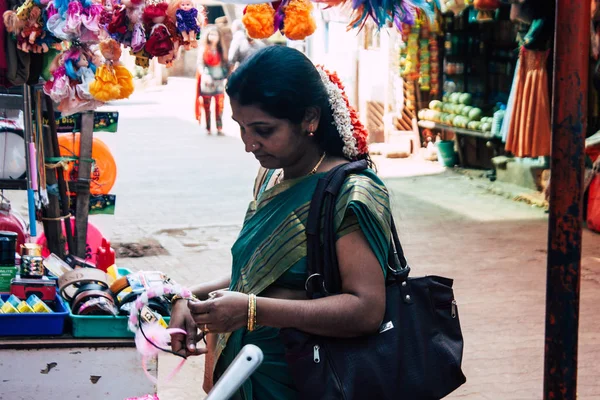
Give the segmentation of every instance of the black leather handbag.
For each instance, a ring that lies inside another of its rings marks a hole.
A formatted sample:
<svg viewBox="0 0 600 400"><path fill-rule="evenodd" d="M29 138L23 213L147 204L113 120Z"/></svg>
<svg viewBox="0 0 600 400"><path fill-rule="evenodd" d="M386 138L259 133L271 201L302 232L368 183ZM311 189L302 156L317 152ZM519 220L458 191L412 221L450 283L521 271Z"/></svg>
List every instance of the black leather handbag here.
<svg viewBox="0 0 600 400"><path fill-rule="evenodd" d="M294 329L281 329L280 336L286 348L286 358L301 399L343 400L360 399L426 400L443 398L464 383L466 379L461 369L463 341L451 279L435 276L408 278L410 272L392 219L392 245L386 284L386 306L385 317L379 331L371 336L345 339L316 336ZM347 175L367 168L365 160L336 167L319 181L311 202L306 230L307 236L309 277L306 286L308 297L312 299L341 293L341 281L337 262L333 221L336 197ZM321 228L324 242L321 246Z"/></svg>

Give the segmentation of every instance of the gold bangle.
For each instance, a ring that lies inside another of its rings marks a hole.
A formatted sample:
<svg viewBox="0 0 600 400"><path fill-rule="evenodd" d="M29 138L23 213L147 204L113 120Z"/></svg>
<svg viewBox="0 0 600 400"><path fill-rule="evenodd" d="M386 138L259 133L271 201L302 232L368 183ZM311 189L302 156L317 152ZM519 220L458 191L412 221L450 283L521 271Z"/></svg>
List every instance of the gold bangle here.
<svg viewBox="0 0 600 400"><path fill-rule="evenodd" d="M194 295L192 293L191 297L182 297L181 295L177 294L173 296L171 300L171 305L173 305L179 300L198 300L198 298Z"/></svg>
<svg viewBox="0 0 600 400"><path fill-rule="evenodd" d="M247 329L250 333L251 332L255 329L256 313L256 297L253 293L249 295L248 306L248 316Z"/></svg>

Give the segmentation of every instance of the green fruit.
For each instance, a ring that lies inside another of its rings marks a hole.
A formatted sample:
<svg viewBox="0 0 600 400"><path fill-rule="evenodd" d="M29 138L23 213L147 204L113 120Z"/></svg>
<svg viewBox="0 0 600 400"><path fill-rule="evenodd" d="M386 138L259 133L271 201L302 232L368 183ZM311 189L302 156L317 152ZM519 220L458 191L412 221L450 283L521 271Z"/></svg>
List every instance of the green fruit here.
<svg viewBox="0 0 600 400"><path fill-rule="evenodd" d="M473 108L472 106L463 106L461 113L463 116L468 117L470 112Z"/></svg>
<svg viewBox="0 0 600 400"><path fill-rule="evenodd" d="M482 125L480 127L481 131L486 132L491 132L492 124L488 122L484 122L486 123L482 123Z"/></svg>
<svg viewBox="0 0 600 400"><path fill-rule="evenodd" d="M441 101L437 100L434 100L429 103L429 108L438 111L442 111L442 108L443 104Z"/></svg>
<svg viewBox="0 0 600 400"><path fill-rule="evenodd" d="M446 112L450 112L449 109L449 107L452 105L449 103L443 103L442 106L442 111Z"/></svg>
<svg viewBox="0 0 600 400"><path fill-rule="evenodd" d="M455 113L458 114L463 115L463 110L465 106L461 104L459 104L455 106Z"/></svg>
<svg viewBox="0 0 600 400"><path fill-rule="evenodd" d="M459 102L464 105L470 105L472 101L472 97L471 94L467 93L461 93L459 97Z"/></svg>
<svg viewBox="0 0 600 400"><path fill-rule="evenodd" d="M471 121L467 124L467 128L471 130L479 130L479 128L481 124L479 121Z"/></svg>
<svg viewBox="0 0 600 400"><path fill-rule="evenodd" d="M482 110L478 108L473 108L469 111L468 116L469 118L474 121L483 119L482 118Z"/></svg>
<svg viewBox="0 0 600 400"><path fill-rule="evenodd" d="M460 99L460 93L452 93L449 98L450 102L454 104L458 104Z"/></svg>
<svg viewBox="0 0 600 400"><path fill-rule="evenodd" d="M421 109L423 110L419 110L417 115L418 117L418 119L423 120L425 119L425 114L426 116L427 109Z"/></svg>

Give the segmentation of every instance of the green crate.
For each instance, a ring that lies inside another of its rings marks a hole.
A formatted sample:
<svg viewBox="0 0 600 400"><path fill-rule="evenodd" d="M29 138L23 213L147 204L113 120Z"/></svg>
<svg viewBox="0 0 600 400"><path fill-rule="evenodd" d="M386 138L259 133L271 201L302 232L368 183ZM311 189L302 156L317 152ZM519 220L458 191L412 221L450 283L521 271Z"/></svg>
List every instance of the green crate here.
<svg viewBox="0 0 600 400"><path fill-rule="evenodd" d="M78 338L125 338L134 337L134 334L128 330L128 316L84 316L74 315L69 308L70 317L72 321L72 336ZM125 268L118 268L119 276L126 276L132 272ZM165 320L168 324L170 318L166 316Z"/></svg>
<svg viewBox="0 0 600 400"><path fill-rule="evenodd" d="M14 279L18 271L18 267L8 267L2 266L0 269L0 292L6 292L6 293L10 292L10 286L12 279Z"/></svg>
<svg viewBox="0 0 600 400"><path fill-rule="evenodd" d="M78 338L125 338L134 337L133 333L129 331L127 326L128 320L128 316L119 316L115 317L107 316L81 316L70 314L72 321L72 336ZM165 316L164 320L168 323L171 319Z"/></svg>

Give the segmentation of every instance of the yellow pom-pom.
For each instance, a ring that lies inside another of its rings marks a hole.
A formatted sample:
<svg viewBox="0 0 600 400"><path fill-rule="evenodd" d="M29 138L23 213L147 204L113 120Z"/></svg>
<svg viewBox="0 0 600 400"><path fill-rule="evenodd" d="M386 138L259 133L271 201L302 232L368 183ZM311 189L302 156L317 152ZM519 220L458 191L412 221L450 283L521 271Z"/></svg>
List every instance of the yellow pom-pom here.
<svg viewBox="0 0 600 400"><path fill-rule="evenodd" d="M285 7L284 28L284 35L291 40L302 40L314 33L316 29L316 23L311 14L313 7L309 0L293 0Z"/></svg>
<svg viewBox="0 0 600 400"><path fill-rule="evenodd" d="M97 68L94 81L90 85L90 94L96 99L100 101L105 102L119 98L120 92L120 86L114 71L105 65L102 65Z"/></svg>
<svg viewBox="0 0 600 400"><path fill-rule="evenodd" d="M246 29L248 36L254 39L266 39L272 36L275 30L274 23L275 11L269 3L265 3L263 4L252 4L247 6L244 16L242 17L242 21Z"/></svg>
<svg viewBox="0 0 600 400"><path fill-rule="evenodd" d="M118 83L120 87L120 91L118 99L123 99L128 98L132 94L134 90L133 77L129 70L125 66L121 65L116 65L114 68Z"/></svg>

